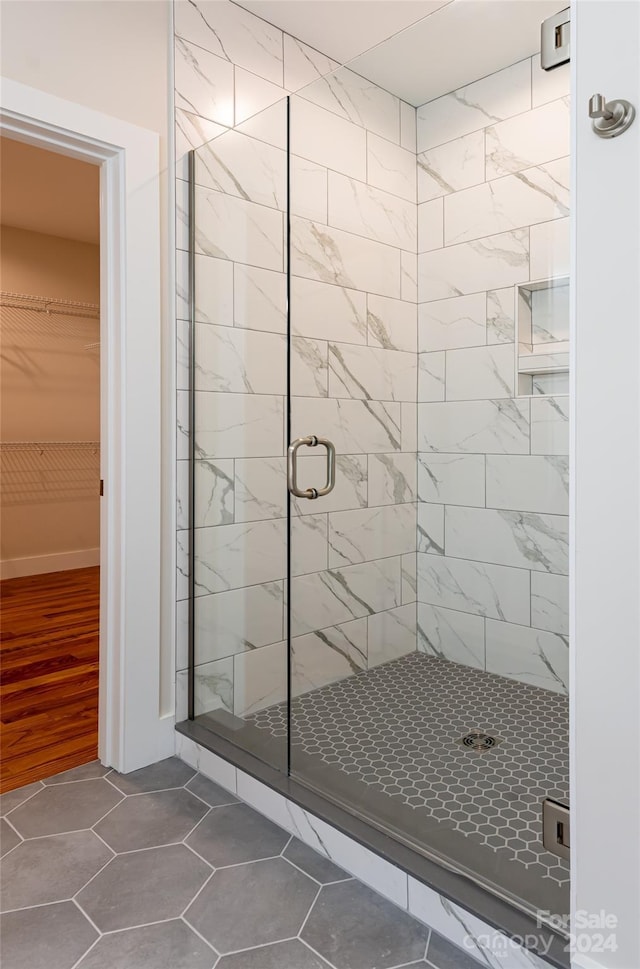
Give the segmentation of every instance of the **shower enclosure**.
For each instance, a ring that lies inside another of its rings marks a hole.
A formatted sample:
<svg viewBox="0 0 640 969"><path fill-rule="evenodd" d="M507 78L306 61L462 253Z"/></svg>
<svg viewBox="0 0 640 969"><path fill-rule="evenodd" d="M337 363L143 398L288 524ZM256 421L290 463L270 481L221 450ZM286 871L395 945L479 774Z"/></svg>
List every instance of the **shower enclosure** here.
<svg viewBox="0 0 640 969"><path fill-rule="evenodd" d="M568 862L542 845L542 800L568 800L567 620L568 524L568 361L566 232L569 225L567 81L541 71L537 54L504 64L499 71L414 107L370 80L366 54L359 62L332 72L191 153L191 500L190 655L178 683L192 720L403 843L471 879L526 912L568 912Z"/></svg>

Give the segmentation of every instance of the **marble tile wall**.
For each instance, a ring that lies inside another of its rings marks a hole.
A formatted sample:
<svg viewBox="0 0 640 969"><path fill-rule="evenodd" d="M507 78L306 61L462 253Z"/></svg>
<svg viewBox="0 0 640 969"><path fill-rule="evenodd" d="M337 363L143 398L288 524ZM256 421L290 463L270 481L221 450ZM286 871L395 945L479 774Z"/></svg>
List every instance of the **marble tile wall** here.
<svg viewBox="0 0 640 969"><path fill-rule="evenodd" d="M420 378L418 404L418 649L563 693L568 687L568 397L558 396L515 397L514 283L568 273L569 155L569 65L546 75L535 56L418 108L417 133L418 195L418 349Z"/></svg>
<svg viewBox="0 0 640 969"><path fill-rule="evenodd" d="M177 179L178 455L178 719L186 717L188 521L188 332L186 151L215 141L199 152L196 171L196 529L196 703L200 712L220 707L241 717L285 698L286 692L286 294L286 94L300 91L291 101L291 193L292 437L315 434L333 439L338 454L335 492L316 502L297 500L293 507L291 593L294 691L299 694L416 649L417 248L416 109L345 69L328 58L226 0L175 0L175 61ZM324 474L324 458L302 452L298 466L302 487L318 484Z"/></svg>

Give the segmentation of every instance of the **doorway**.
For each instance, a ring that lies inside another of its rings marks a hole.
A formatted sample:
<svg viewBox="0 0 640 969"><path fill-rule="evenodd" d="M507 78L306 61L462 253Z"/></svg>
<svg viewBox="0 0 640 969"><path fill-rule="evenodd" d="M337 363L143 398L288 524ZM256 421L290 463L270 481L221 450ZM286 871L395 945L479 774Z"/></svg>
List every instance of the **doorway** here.
<svg viewBox="0 0 640 969"><path fill-rule="evenodd" d="M0 592L2 611L2 659L0 741L2 752L1 790L6 791L95 759L98 755L98 714L100 587L100 179L98 166L4 137L0 143L2 167L0 270L0 338L2 342L2 411L0 447L2 541L0 552Z"/></svg>

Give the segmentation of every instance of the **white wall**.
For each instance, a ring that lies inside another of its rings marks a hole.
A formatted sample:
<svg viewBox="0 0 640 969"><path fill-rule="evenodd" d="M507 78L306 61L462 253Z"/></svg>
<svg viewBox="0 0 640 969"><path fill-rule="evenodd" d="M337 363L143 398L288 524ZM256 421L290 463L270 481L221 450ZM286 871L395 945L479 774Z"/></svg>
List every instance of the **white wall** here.
<svg viewBox="0 0 640 969"><path fill-rule="evenodd" d="M640 120L618 139L600 139L593 133L587 110L589 97L599 91L609 99L624 98L640 108L640 4L602 0L573 4L572 29L579 51L575 69L575 269L576 417L575 422L574 559L571 565L573 592L574 675L571 685L573 723L572 846L573 911L605 912L617 919L615 951L589 948L589 940L611 933L605 929L582 930L585 956L577 955L572 965L629 969L640 965L640 626L638 591L640 583L640 399L638 382L640 299Z"/></svg>

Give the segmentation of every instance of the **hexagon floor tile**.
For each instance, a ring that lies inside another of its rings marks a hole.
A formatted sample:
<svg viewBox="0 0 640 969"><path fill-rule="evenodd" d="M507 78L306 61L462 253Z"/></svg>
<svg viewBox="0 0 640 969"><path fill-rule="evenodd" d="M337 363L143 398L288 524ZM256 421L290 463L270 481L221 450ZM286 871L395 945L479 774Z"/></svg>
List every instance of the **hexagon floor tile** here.
<svg viewBox="0 0 640 969"><path fill-rule="evenodd" d="M404 969L477 969L479 964L296 839L175 758L123 777L103 768L96 762L6 795L2 801L3 848L1 909L2 969L389 969L403 964ZM62 806L66 804L75 823L88 825L99 813L91 828L39 835L63 824ZM54 805L54 818L48 818L43 806ZM102 819L103 807L112 804Z"/></svg>
<svg viewBox="0 0 640 969"><path fill-rule="evenodd" d="M482 845L508 852L525 879L553 879L560 887L568 886L569 864L542 848L541 803L544 797L567 800L569 791L568 700L563 695L417 652L298 697L291 704L292 744L310 757L331 765L350 780L352 802L358 804L370 790L410 805L426 822L436 819ZM286 736L286 705L280 703L248 718L253 726L277 736ZM494 748L480 753L462 746L461 737L476 729L501 739Z"/></svg>

